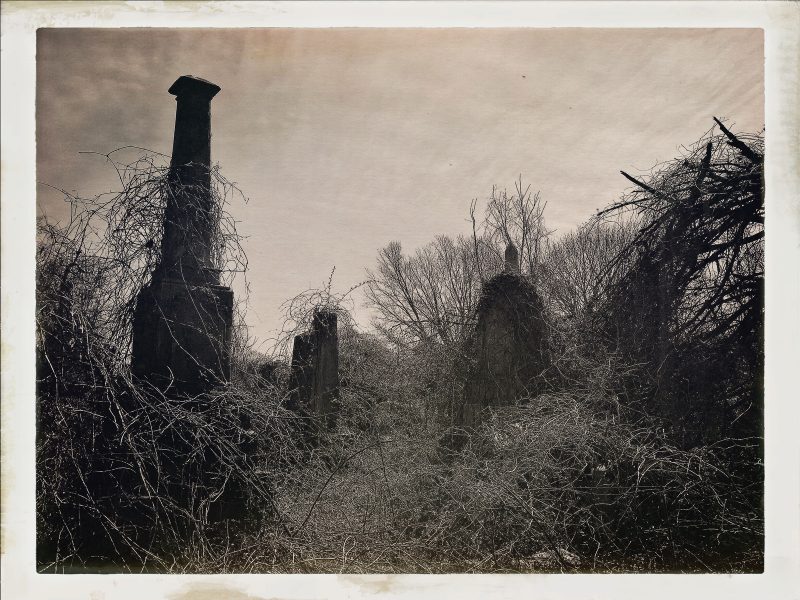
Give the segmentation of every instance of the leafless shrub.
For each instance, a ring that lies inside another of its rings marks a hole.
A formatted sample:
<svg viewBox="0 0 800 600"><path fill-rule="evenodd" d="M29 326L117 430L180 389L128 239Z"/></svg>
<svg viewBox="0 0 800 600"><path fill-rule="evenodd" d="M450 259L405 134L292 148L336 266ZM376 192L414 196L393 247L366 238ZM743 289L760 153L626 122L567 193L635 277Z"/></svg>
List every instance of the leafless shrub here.
<svg viewBox="0 0 800 600"><path fill-rule="evenodd" d="M266 398L262 390L223 390L192 399L172 397L117 381L82 393L49 397L40 404L40 425L37 467L39 521L38 525L40 570L58 571L102 568L125 571L181 571L205 564L224 561L228 543L241 532L228 530L223 520L232 516L249 521L280 522L280 515L271 509L273 481L300 456L294 433L294 415L281 408L276 398Z"/></svg>
<svg viewBox="0 0 800 600"><path fill-rule="evenodd" d="M149 281L160 260L164 213L169 196L176 193L174 185L168 182L169 167L164 156L153 152L138 153L139 149L122 148L103 155L118 176L119 192L88 198L77 196L61 190L70 208L68 221L54 224L45 217L39 218L37 234L37 335L42 345L49 331L91 330L113 348L118 367L122 367L130 358L131 337L131 321L138 293ZM214 222L211 255L225 285L231 284L234 277L246 271L247 263L233 219L224 209L233 199L244 200L243 194L214 167L211 172L212 218ZM129 162L123 158L135 150L137 158ZM181 193L182 200L191 202L192 194ZM84 321L67 324L64 319ZM238 300L243 307L247 298Z"/></svg>
<svg viewBox="0 0 800 600"><path fill-rule="evenodd" d="M522 404L494 410L459 453L443 453L436 436L441 426L420 421L396 406L373 412L369 428L357 427L349 416L339 420L341 427L329 435L310 460L283 479L278 499L290 534L279 537L274 555L253 559L256 570L300 572L574 572L758 570L763 520L749 499L750 471L755 466L741 461L738 470L723 469L740 451L759 443L753 439L725 440L708 447L684 451L672 445L656 424L643 418L633 422L620 406L596 389L589 394L563 393L540 396Z"/></svg>
<svg viewBox="0 0 800 600"><path fill-rule="evenodd" d="M472 557L485 557L487 568L611 571L625 569L700 571L729 568L734 559L744 560L743 568L757 568L763 523L749 496L751 466L741 462L739 472L722 468L738 447L757 446L758 440L725 440L714 446L685 451L674 447L659 429L647 420L630 421L623 412L608 411L609 401L601 396L543 395L519 406L497 409L453 464L453 475L439 495L434 530L447 532L444 545L470 551Z"/></svg>
<svg viewBox="0 0 800 600"><path fill-rule="evenodd" d="M589 327L594 313L602 308L610 291L620 278L628 274L632 265L618 256L633 240L638 231L638 225L635 220L628 218L617 221L590 221L552 241L548 239L544 246L540 269L541 275L539 279L543 297L554 320L561 324Z"/></svg>
<svg viewBox="0 0 800 600"><path fill-rule="evenodd" d="M642 226L607 269L615 269L622 261L631 265L610 290L604 305L603 332L608 344L622 352L629 362L643 364L636 379L629 380L629 397L650 412L666 417L687 446L726 437L760 436L763 395L764 243L763 134L733 134L717 119L721 134L711 132L677 159L656 167L651 175L641 180L622 173L637 186L623 199L598 215L602 220L631 211L637 214ZM724 378L709 377L708 373L726 373Z"/></svg>
<svg viewBox="0 0 800 600"><path fill-rule="evenodd" d="M269 352L271 356L280 357L287 361L291 356L291 350L293 341L296 336L306 332L310 329L314 319L314 315L319 312L328 312L337 314L340 337L356 330L356 325L351 315L352 307L351 293L363 286L363 282L355 285L341 293L333 291L334 265L327 281L321 288L311 288L299 293L281 304L282 314L281 330L272 342Z"/></svg>
<svg viewBox="0 0 800 600"><path fill-rule="evenodd" d="M109 198L86 199L67 194L71 218L62 225L40 220L37 254L37 508L40 569L59 571L102 566L125 570L181 570L199 562L224 559L217 520L225 518L226 505L248 513L278 518L270 508L270 484L276 473L300 455L293 433L294 415L280 408L280 398L235 376L237 383L198 397L176 397L132 380L129 369L132 317L137 295L159 265L163 216L169 194L173 193L162 158L150 152L132 163L119 162L117 151L105 155L118 174L121 191ZM239 192L213 169L212 216L217 226L212 255L225 283L247 267L232 220L223 209L230 196ZM241 366L245 343L233 364ZM192 198L184 189L182 199Z"/></svg>

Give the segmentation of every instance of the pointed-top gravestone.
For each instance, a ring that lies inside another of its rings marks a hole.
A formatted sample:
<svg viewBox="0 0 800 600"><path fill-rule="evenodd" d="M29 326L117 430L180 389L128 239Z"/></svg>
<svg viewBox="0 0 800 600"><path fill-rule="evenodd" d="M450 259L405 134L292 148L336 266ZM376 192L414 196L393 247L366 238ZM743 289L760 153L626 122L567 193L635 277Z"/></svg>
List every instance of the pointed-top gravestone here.
<svg viewBox="0 0 800 600"><path fill-rule="evenodd" d="M513 242L509 242L505 251L505 271L509 273L518 274L520 271L519 258L519 254L516 247Z"/></svg>
<svg viewBox="0 0 800 600"><path fill-rule="evenodd" d="M487 408L511 405L536 395L544 383L543 376L547 362L547 342L542 303L530 279L520 273L519 252L510 241L505 249L505 269L484 283L477 311L477 324L467 350L473 360L469 362L471 368L467 375L459 420L462 426L473 427L480 423L482 411Z"/></svg>

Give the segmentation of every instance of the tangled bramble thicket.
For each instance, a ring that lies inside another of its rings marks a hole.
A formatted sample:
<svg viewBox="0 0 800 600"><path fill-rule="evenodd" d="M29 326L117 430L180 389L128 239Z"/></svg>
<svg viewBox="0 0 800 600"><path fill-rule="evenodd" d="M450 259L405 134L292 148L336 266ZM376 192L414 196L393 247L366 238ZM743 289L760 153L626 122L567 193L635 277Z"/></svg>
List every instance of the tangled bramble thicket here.
<svg viewBox="0 0 800 600"><path fill-rule="evenodd" d="M577 231L550 242L539 198L518 183L515 193L493 193L483 224L475 223L473 239L441 238L407 258L396 243L384 249L365 289L377 316L376 333L361 332L332 284L299 295L285 305L287 321L271 356L254 351L241 332L235 340L231 383L199 397L178 400L131 378L128 369L132 304L157 263L166 171L154 155L118 168L123 192L107 201L70 198L73 219L64 227L41 221L37 269L38 397L37 480L39 568L52 571L97 570L192 572L292 572L759 571L763 562L763 461L761 368L763 364L763 135L739 136L724 128L721 135L710 134L678 160L659 167L618 204ZM548 337L545 384L510 406L492 409L474 430L464 431L457 450L445 442L463 397L482 285L500 270L502 250L509 240L524 249L522 270L541 297L542 326ZM289 339L307 327L316 308L339 313L341 391L337 425L306 445L303 417L287 408ZM227 277L246 265L224 203L236 188L214 177Z"/></svg>
<svg viewBox="0 0 800 600"><path fill-rule="evenodd" d="M123 149L106 155L119 176L122 191L110 198L81 199L67 194L71 219L63 225L40 220L37 254L37 488L39 559L42 568L66 569L99 564L119 568L174 568L173 552L185 552L187 539L196 558L208 554L214 529L208 522L222 509L231 490L247 488L251 497L270 505L269 474L293 460L292 416L277 402L265 402L245 386L230 386L190 400L169 396L130 375L131 321L139 290L148 282L158 264L164 209L173 187L167 184L168 169L161 155L149 153L128 164L115 158ZM217 236L213 253L227 283L247 266L232 219L223 210L228 198L239 191L214 170L212 192L216 207ZM234 356L246 351L241 334L234 345ZM257 444L255 432L268 435L271 445Z"/></svg>

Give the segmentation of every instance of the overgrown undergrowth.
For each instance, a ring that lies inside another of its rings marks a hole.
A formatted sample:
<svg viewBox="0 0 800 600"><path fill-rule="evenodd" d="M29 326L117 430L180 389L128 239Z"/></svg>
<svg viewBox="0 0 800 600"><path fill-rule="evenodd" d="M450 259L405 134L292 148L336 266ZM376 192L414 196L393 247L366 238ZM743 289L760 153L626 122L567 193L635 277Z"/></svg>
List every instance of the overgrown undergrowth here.
<svg viewBox="0 0 800 600"><path fill-rule="evenodd" d="M37 558L40 571L210 572L759 572L763 564L763 392L761 376L763 361L763 137L737 137L725 128L722 136L710 136L648 179L612 209L638 212L636 218L609 226L596 220L560 242L548 245L541 201L519 183L516 195L493 193L480 237L473 206L474 239L441 239L407 258L396 243L383 250L367 291L381 315L374 334L361 333L330 288L299 295L287 304L288 319L274 357L253 352L241 328L234 333L232 380L194 398L156 389L130 375L130 320L137 293L157 267L165 173L152 156L127 165L114 162L124 191L110 200L69 198L73 217L67 225L40 222L37 273ZM543 384L511 405L489 409L475 430L460 430L457 416L471 359L466 353L483 282L498 270L499 246L513 240L524 250L523 271L543 299L540 335L548 338ZM320 305L340 313L340 396L336 428L321 427L310 414L288 408L287 344ZM216 261L228 278L246 265L232 221L222 211L231 184L217 178L214 190L222 224Z"/></svg>

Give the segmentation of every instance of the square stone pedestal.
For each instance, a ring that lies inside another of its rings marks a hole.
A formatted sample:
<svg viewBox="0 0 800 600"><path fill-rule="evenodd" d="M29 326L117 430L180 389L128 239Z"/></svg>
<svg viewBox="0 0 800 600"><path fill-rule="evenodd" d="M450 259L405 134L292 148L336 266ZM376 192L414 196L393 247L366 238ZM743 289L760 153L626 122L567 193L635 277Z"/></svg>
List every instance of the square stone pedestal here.
<svg viewBox="0 0 800 600"><path fill-rule="evenodd" d="M200 393L221 382L227 381L230 376L230 347L233 318L233 292L229 287L214 285L196 285L166 278L155 280L139 293L133 321L132 373L160 387L173 386L175 390L187 393Z"/></svg>

